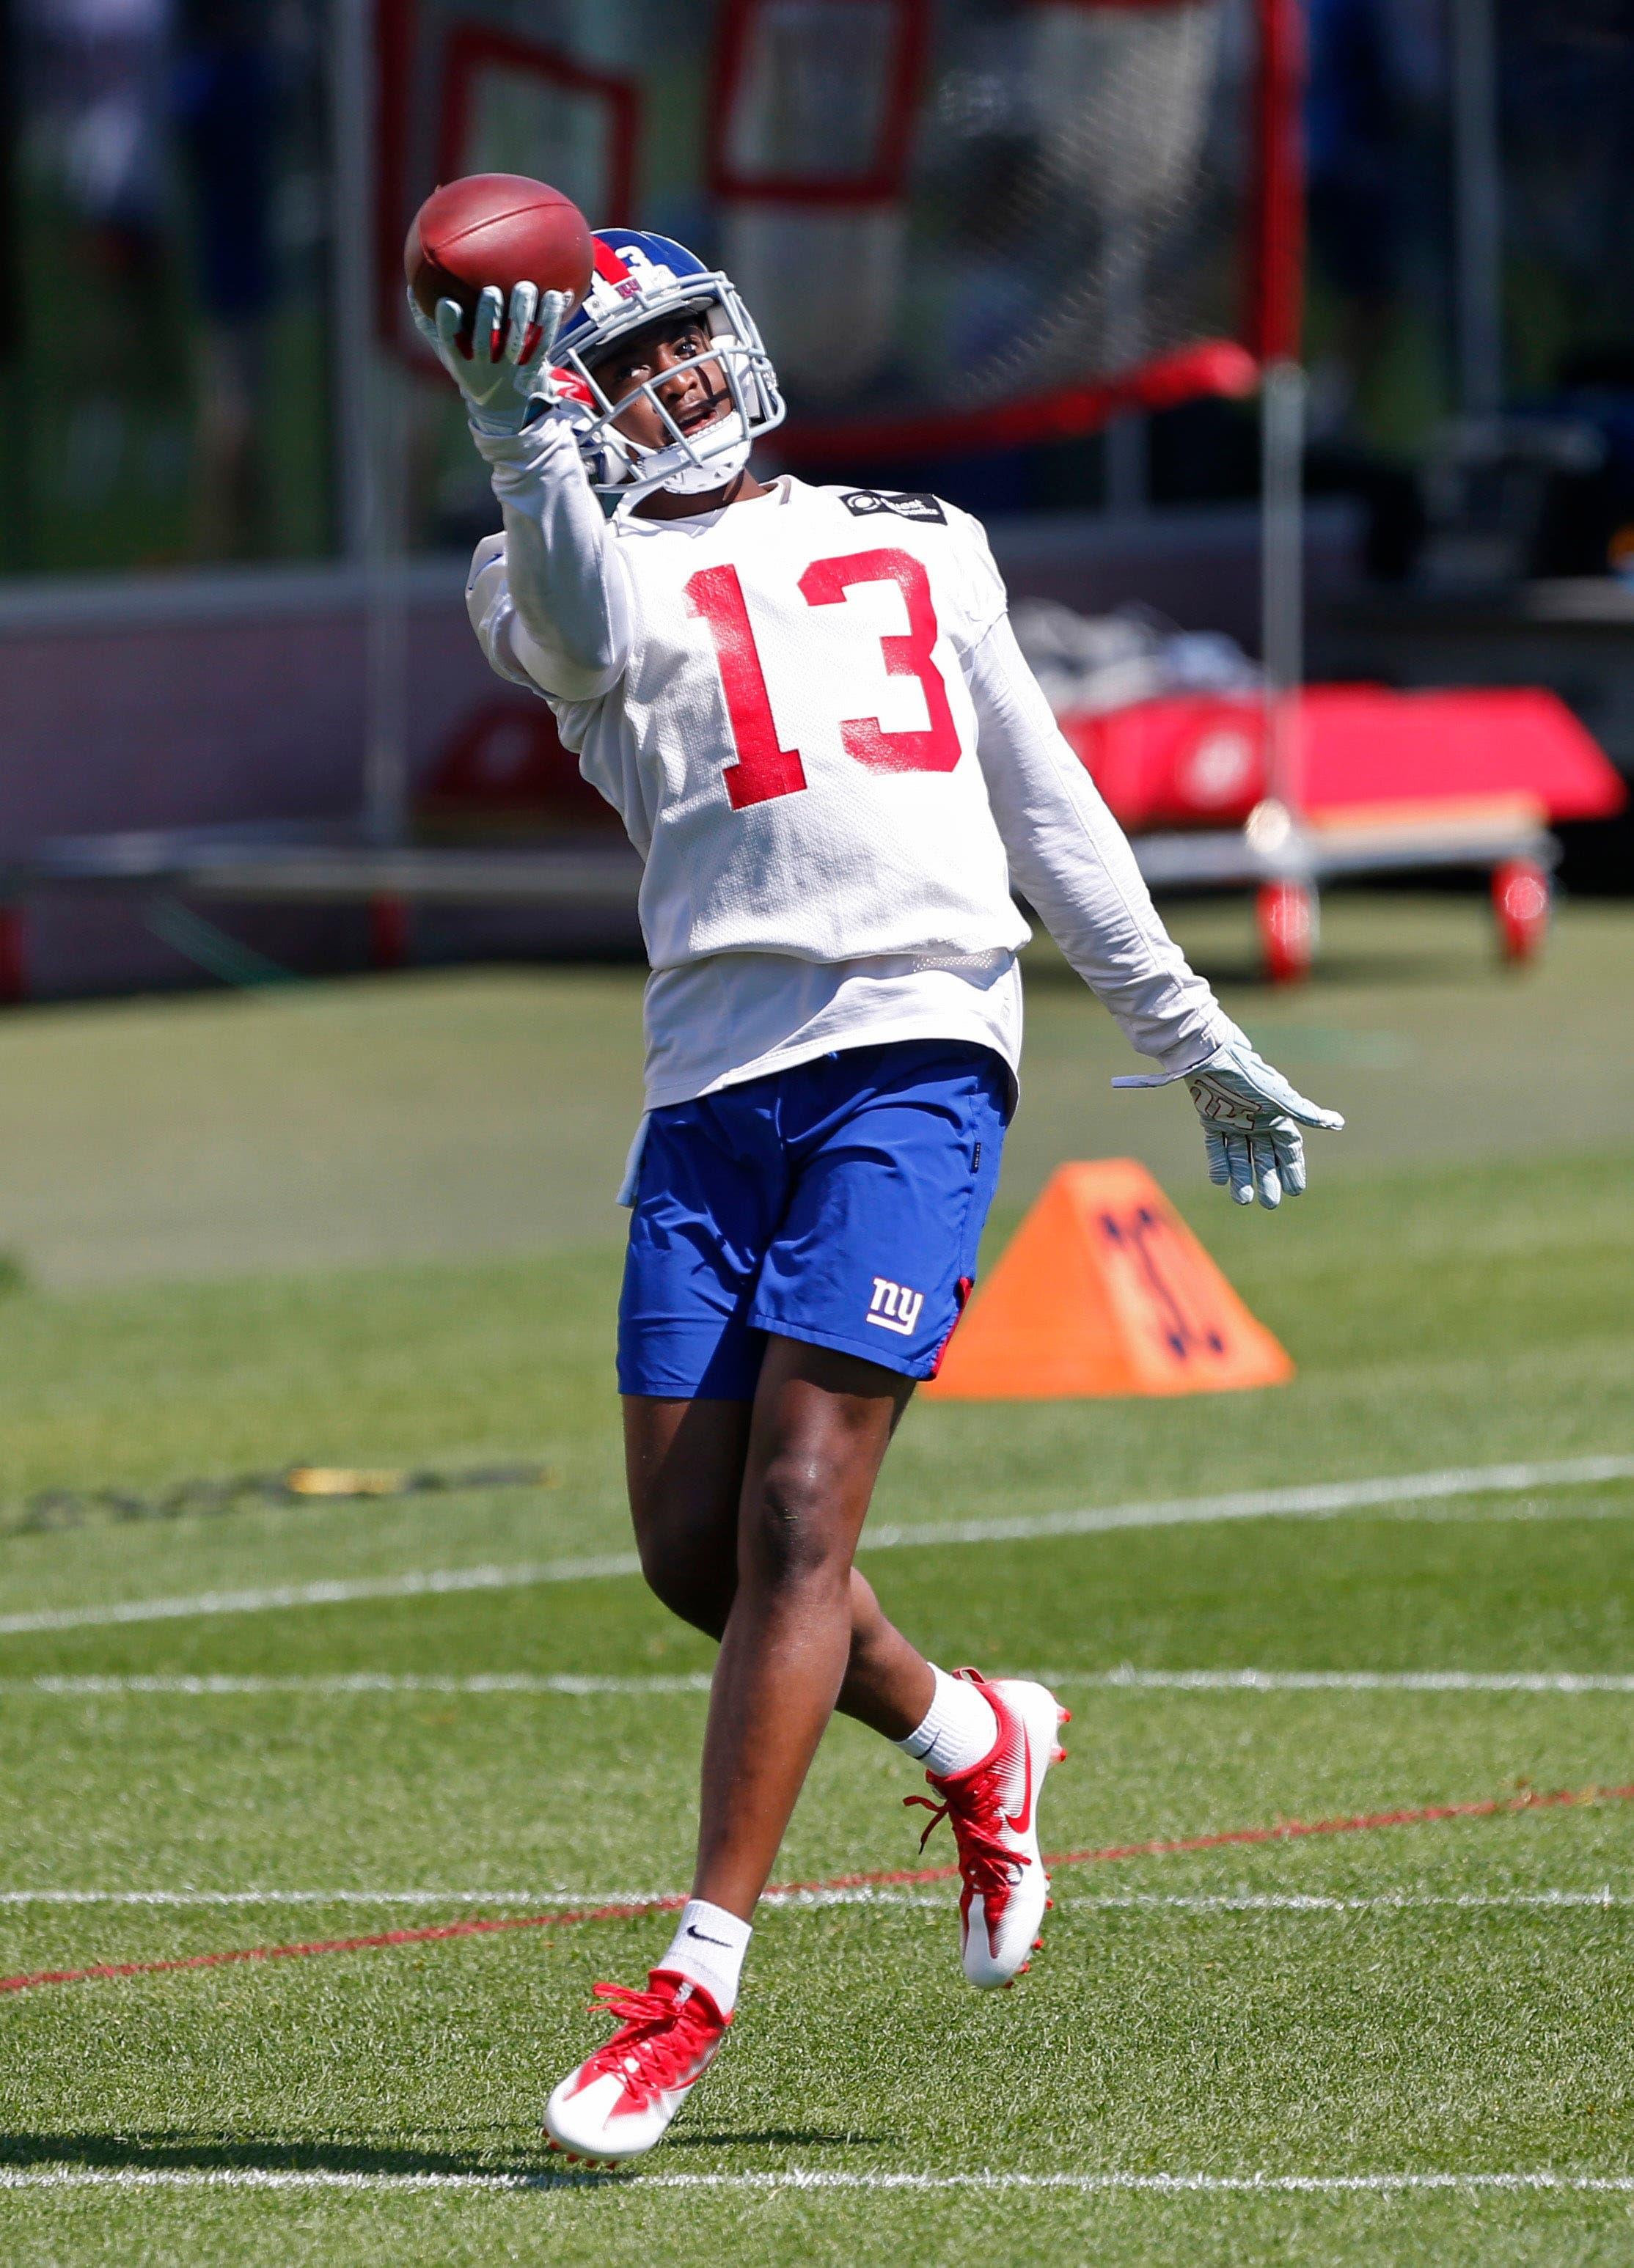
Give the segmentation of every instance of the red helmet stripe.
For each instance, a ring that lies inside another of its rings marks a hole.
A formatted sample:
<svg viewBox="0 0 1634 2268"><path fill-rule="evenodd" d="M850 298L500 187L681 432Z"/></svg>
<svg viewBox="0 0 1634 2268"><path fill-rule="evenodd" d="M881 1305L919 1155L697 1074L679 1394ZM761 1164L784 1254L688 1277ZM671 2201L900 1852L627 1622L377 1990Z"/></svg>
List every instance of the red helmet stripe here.
<svg viewBox="0 0 1634 2268"><path fill-rule="evenodd" d="M616 250L598 235L593 238L593 263L595 273L603 279L611 282L623 281L630 274L628 265Z"/></svg>

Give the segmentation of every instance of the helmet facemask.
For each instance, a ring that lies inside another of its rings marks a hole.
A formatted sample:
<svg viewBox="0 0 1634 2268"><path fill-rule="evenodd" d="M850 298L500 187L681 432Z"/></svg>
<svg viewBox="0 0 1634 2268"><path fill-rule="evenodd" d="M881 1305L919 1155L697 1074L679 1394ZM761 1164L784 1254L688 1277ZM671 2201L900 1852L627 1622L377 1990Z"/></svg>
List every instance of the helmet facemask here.
<svg viewBox="0 0 1634 2268"><path fill-rule="evenodd" d="M554 358L556 368L578 382L568 408L593 488L620 507L659 490L680 495L704 494L725 486L746 468L754 438L780 423L785 412L773 367L752 319L728 278L716 270L637 293L615 320L604 321L558 345ZM700 315L710 335L707 347L644 380L615 402L598 382L590 364L601 362L622 338L666 319ZM732 405L689 433L681 428L659 392L686 371L713 364L719 371ZM644 396L669 439L657 449L637 442L617 429L616 420Z"/></svg>

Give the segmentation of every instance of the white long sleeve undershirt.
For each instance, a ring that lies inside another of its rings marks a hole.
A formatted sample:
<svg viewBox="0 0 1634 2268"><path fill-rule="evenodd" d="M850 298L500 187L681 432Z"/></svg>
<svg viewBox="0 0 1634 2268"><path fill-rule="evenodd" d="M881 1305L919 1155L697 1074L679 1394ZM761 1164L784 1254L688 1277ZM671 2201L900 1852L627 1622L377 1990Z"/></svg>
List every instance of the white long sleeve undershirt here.
<svg viewBox="0 0 1634 2268"><path fill-rule="evenodd" d="M1118 1022L1132 1045L1169 1071L1189 1070L1218 1045L1229 1022L1207 983L1191 970L1156 911L1127 838L1063 734L1005 615L966 658L965 673L978 718L978 756L1007 858L1012 886L1031 904L1071 965Z"/></svg>
<svg viewBox="0 0 1634 2268"><path fill-rule="evenodd" d="M516 436L494 437L473 429L477 447L489 464L504 522L503 546L494 538L481 549L467 595L473 623L497 668L501 654L512 665L503 673L565 702L593 701L609 691L627 666L630 637L624 573L615 538L585 474L571 427L563 416L547 412ZM483 575L503 556L499 577Z"/></svg>

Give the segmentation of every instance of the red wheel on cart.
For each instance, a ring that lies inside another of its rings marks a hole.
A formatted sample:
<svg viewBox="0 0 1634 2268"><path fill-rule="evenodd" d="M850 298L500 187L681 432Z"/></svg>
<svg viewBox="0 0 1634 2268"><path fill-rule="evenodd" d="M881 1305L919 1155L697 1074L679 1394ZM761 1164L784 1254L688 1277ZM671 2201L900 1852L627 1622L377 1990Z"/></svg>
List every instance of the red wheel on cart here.
<svg viewBox="0 0 1634 2268"><path fill-rule="evenodd" d="M1490 880L1493 907L1502 954L1510 964L1523 965L1539 958L1546 940L1549 924L1551 891L1548 872L1535 860L1519 858L1507 861L1495 868Z"/></svg>
<svg viewBox="0 0 1634 2268"><path fill-rule="evenodd" d="M407 967L410 955L410 917L408 901L394 893L379 893L371 898L368 908L372 967L380 971L395 970Z"/></svg>
<svg viewBox="0 0 1634 2268"><path fill-rule="evenodd" d="M0 904L0 1005L17 1005L26 998L27 987L22 910L18 905Z"/></svg>
<svg viewBox="0 0 1634 2268"><path fill-rule="evenodd" d="M1284 879L1262 885L1256 895L1255 914L1266 978L1274 984L1298 983L1309 977L1315 956L1318 937L1318 906L1316 892L1310 884Z"/></svg>

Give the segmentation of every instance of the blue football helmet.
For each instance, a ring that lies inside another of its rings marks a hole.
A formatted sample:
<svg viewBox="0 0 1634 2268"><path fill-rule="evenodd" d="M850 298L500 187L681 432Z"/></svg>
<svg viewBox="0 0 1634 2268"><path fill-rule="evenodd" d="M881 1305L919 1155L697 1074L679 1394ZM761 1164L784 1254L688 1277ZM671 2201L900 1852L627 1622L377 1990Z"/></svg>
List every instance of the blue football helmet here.
<svg viewBox="0 0 1634 2268"><path fill-rule="evenodd" d="M579 446L593 487L616 504L629 503L656 490L697 495L722 486L745 468L754 438L781 423L785 413L775 372L753 320L730 280L669 238L630 229L605 228L594 235L594 271L587 297L558 335L551 353L552 364L565 379L557 398L578 424ZM621 402L612 401L595 379L593 365L618 339L661 318L703 315L711 341L707 351L644 381ZM708 361L720 366L733 407L689 436L681 431L656 389L677 372ZM654 451L618 432L613 421L637 394L646 394L672 438Z"/></svg>

